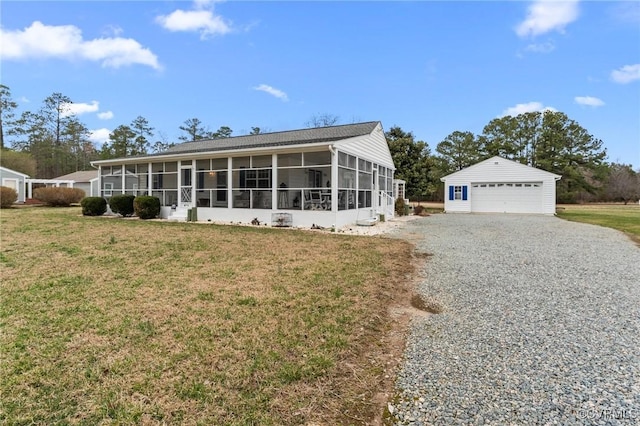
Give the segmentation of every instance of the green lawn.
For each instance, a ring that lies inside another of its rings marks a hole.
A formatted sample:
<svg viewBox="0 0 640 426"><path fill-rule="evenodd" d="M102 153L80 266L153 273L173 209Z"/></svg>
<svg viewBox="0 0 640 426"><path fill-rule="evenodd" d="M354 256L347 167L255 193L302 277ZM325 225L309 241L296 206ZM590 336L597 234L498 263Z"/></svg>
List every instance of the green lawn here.
<svg viewBox="0 0 640 426"><path fill-rule="evenodd" d="M636 204L631 205L609 204L594 204L592 205L560 205L558 211L558 216L568 220L593 224L613 228L624 232L630 235L637 241L640 239L640 205Z"/></svg>
<svg viewBox="0 0 640 426"><path fill-rule="evenodd" d="M381 412L380 403L372 401L385 380L389 348L382 338L389 329L388 305L396 298L410 269L411 245L396 240L277 229L82 217L79 208L56 209L39 207L0 210L1 243L0 258L1 285L0 290L0 424L193 424L212 425L365 424Z"/></svg>

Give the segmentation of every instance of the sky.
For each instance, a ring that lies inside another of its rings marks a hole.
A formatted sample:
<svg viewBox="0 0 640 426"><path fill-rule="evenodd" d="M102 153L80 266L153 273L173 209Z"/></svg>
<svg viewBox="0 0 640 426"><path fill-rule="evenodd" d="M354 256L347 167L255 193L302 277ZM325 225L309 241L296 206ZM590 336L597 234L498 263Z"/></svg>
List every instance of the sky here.
<svg viewBox="0 0 640 426"><path fill-rule="evenodd" d="M249 133L253 127L274 131L304 128L312 117L327 114L338 117L340 124L365 121L381 121L385 130L398 126L426 142L433 152L437 144L453 131L469 131L480 135L485 124L497 117L547 109L562 111L605 144L609 161L626 163L640 169L640 2L586 1L289 1L6 1L0 2L0 81L9 87L20 111L37 111L46 97L57 92L72 98L72 110L92 132L92 138L99 146L118 125L128 125L140 115L155 129L152 139L177 142L186 119L199 118L210 131L228 125L236 136Z"/></svg>

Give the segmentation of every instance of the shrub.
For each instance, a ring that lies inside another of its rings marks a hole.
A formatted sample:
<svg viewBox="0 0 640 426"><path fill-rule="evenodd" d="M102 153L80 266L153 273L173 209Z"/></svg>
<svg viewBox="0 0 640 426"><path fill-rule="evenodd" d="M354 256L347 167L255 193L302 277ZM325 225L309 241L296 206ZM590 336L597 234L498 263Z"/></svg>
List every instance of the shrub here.
<svg viewBox="0 0 640 426"><path fill-rule="evenodd" d="M423 213L427 213L425 211L425 208L421 205L419 204L414 207L414 214L417 215L422 215Z"/></svg>
<svg viewBox="0 0 640 426"><path fill-rule="evenodd" d="M134 212L134 208L133 204L135 197L134 195L126 194L112 196L109 201L109 205L113 213L119 214L125 217L132 216Z"/></svg>
<svg viewBox="0 0 640 426"><path fill-rule="evenodd" d="M101 197L87 197L81 200L82 214L86 216L100 216L104 214L107 210L107 203L105 199Z"/></svg>
<svg viewBox="0 0 640 426"><path fill-rule="evenodd" d="M16 191L12 188L7 187L3 186L0 186L0 208L8 208L17 201L18 195Z"/></svg>
<svg viewBox="0 0 640 426"><path fill-rule="evenodd" d="M65 187L43 187L34 189L33 197L50 206L55 207L67 207L74 203L78 203L85 197L85 193L82 189Z"/></svg>
<svg viewBox="0 0 640 426"><path fill-rule="evenodd" d="M405 203L403 198L397 198L395 202L395 211L396 215L401 216L405 215L406 213L405 207Z"/></svg>
<svg viewBox="0 0 640 426"><path fill-rule="evenodd" d="M160 201L158 197L150 196L137 196L134 201L134 206L135 214L141 219L152 219L158 216L160 212Z"/></svg>

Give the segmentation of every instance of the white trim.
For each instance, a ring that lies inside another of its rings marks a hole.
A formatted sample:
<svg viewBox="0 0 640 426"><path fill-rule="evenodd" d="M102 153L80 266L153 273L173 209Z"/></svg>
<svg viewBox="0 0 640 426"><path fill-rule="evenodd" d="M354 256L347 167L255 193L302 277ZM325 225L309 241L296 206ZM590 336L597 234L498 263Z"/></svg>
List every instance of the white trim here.
<svg viewBox="0 0 640 426"><path fill-rule="evenodd" d="M21 176L25 178L29 178L29 175L24 174L20 172L15 171L15 170L0 166L0 169L5 171L11 173Z"/></svg>
<svg viewBox="0 0 640 426"><path fill-rule="evenodd" d="M123 164L140 163L149 161L154 163L158 162L177 161L184 159L190 159L194 160L211 158L215 157L220 158L251 155L252 152L263 153L264 151L280 153L295 152L317 151L317 149L308 149L315 148L329 147L333 143L325 142L320 143L310 143L290 145L278 145L239 149L217 150L192 152L151 156L123 158L104 160L99 160L91 162L92 166L118 165Z"/></svg>

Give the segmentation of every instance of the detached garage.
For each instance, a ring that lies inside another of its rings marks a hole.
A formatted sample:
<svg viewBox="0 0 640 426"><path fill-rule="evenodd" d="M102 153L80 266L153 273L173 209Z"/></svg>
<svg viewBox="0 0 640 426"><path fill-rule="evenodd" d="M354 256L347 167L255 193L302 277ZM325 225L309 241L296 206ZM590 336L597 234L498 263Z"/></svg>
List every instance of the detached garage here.
<svg viewBox="0 0 640 426"><path fill-rule="evenodd" d="M454 173L441 178L445 185L445 212L480 213L516 213L555 214L556 182L561 176L528 166L496 156Z"/></svg>

